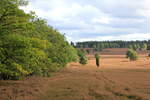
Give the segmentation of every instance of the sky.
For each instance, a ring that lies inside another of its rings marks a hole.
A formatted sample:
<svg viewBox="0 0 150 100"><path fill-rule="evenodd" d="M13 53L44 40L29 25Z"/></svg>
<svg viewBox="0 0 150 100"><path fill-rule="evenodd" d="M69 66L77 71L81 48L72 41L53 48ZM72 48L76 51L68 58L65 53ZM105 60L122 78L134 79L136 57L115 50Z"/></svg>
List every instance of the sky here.
<svg viewBox="0 0 150 100"><path fill-rule="evenodd" d="M36 15L37 15L42 18L47 20L48 24L52 26L56 29L60 31L62 34L65 33L68 41L78 42L79 41L94 41L115 40L146 40L150 39L150 8L149 3L150 5L150 0L29 0L29 5L21 8L27 12L34 11L35 11Z"/></svg>

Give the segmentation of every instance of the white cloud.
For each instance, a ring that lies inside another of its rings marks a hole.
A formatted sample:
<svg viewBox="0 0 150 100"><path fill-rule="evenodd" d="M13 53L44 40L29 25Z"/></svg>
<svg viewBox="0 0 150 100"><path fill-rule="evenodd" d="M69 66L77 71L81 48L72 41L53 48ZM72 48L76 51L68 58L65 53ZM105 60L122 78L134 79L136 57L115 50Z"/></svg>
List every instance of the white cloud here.
<svg viewBox="0 0 150 100"><path fill-rule="evenodd" d="M100 23L105 24L109 24L111 20L112 19L106 16L105 17L95 18L93 20L94 23Z"/></svg>
<svg viewBox="0 0 150 100"><path fill-rule="evenodd" d="M128 40L137 39L148 39L150 32L150 20L149 22L150 16L150 8L149 3L150 5L150 0L97 0L65 0L30 0L29 5L26 7L21 7L27 12L28 12L32 10L35 11L38 16L47 19L48 23L53 26L61 32L67 34L68 41L69 40L75 41L82 40L95 40L93 39L102 40L113 40L124 39ZM134 33L132 34L129 33Z"/></svg>
<svg viewBox="0 0 150 100"><path fill-rule="evenodd" d="M100 36L93 39L89 38L83 38L75 42L82 41L99 41L112 40L123 40L127 41L134 40L132 41L141 40L148 40L150 36L150 33L135 33L131 34L127 34L112 36Z"/></svg>
<svg viewBox="0 0 150 100"><path fill-rule="evenodd" d="M141 9L140 8L137 12L138 14L148 19L150 19L150 9L145 9L147 10Z"/></svg>

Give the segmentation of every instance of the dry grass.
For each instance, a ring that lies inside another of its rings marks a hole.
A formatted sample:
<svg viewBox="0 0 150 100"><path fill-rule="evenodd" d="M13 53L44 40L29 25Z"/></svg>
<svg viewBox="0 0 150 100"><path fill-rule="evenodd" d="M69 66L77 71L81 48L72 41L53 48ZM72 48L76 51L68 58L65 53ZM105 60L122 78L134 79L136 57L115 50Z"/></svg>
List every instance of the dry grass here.
<svg viewBox="0 0 150 100"><path fill-rule="evenodd" d="M122 55L102 55L101 60L101 67L99 68L98 69L95 65L95 61L92 55L88 55L89 59L90 59L88 65L82 66L81 65L77 63L73 63L69 64L67 68L64 69L57 73L55 73L53 77L49 78L45 78L35 77L28 79L20 81L0 81L0 100L150 100L150 62L145 55L140 55L140 59L138 61L132 62L131 62L124 58L126 56Z"/></svg>

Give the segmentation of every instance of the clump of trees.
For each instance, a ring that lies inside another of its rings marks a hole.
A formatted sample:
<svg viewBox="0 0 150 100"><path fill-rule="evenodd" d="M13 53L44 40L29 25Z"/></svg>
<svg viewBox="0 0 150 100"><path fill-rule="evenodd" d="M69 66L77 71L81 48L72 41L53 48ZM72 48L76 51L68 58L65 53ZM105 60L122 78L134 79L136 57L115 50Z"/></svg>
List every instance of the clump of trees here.
<svg viewBox="0 0 150 100"><path fill-rule="evenodd" d="M86 51L82 49L80 50L78 50L79 62L79 63L83 65L87 64L87 60L88 62L86 55Z"/></svg>
<svg viewBox="0 0 150 100"><path fill-rule="evenodd" d="M150 50L150 44L147 45L147 50Z"/></svg>
<svg viewBox="0 0 150 100"><path fill-rule="evenodd" d="M150 54L148 54L147 57L148 60L150 58Z"/></svg>
<svg viewBox="0 0 150 100"><path fill-rule="evenodd" d="M136 51L132 49L129 49L126 54L126 58L129 58L131 60L129 61L134 61L138 59L138 56Z"/></svg>
<svg viewBox="0 0 150 100"><path fill-rule="evenodd" d="M100 56L99 55L98 53L95 54L96 64L98 68L100 66L99 61Z"/></svg>
<svg viewBox="0 0 150 100"><path fill-rule="evenodd" d="M147 47L149 46L145 43L142 44L141 45L139 44L129 45L129 49L137 50L141 50L144 51L148 49Z"/></svg>
<svg viewBox="0 0 150 100"><path fill-rule="evenodd" d="M61 68L62 68L68 63L76 60L78 56L77 53L76 49L67 42L64 35L60 34L57 30L48 25L46 21L42 19L37 17L34 12L29 13L25 13L23 10L19 9L19 6L23 6L27 4L27 1L23 0L1 0L0 3L0 79L20 79L20 78L32 75L49 76L50 73L56 71Z"/></svg>

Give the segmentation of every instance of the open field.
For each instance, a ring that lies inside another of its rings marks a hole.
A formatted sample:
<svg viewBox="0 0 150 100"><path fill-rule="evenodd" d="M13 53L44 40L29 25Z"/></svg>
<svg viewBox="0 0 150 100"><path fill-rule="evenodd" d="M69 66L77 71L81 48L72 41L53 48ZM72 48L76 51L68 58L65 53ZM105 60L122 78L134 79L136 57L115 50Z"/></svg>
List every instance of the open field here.
<svg viewBox="0 0 150 100"><path fill-rule="evenodd" d="M140 55L140 59L134 62L131 62L126 59L124 55L102 55L101 60L101 67L99 68L98 69L95 65L95 61L94 56L90 55L89 56L88 55L89 61L87 65L83 66L77 63L72 63L62 70L54 74L52 77L48 78L33 77L31 78L19 81L0 81L0 100L150 100L150 59L147 58L146 55Z"/></svg>
<svg viewBox="0 0 150 100"><path fill-rule="evenodd" d="M107 49L103 49L101 53L103 55L125 55L128 50L128 48L105 48ZM150 53L150 50L143 51L137 50L138 54L143 55Z"/></svg>

